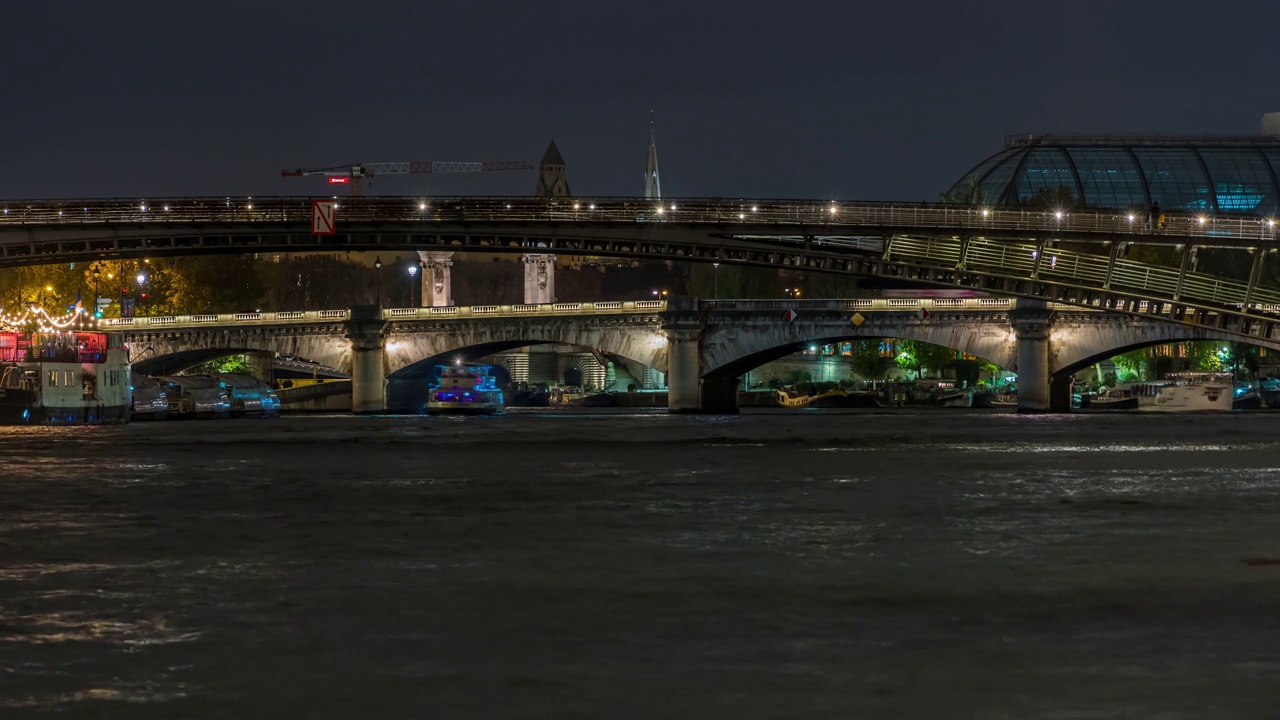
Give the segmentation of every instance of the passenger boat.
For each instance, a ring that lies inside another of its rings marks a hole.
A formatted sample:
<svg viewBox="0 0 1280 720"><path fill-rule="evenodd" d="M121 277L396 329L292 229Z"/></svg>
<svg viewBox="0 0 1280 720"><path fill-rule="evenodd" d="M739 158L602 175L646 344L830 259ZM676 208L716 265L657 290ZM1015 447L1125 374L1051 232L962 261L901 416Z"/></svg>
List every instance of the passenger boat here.
<svg viewBox="0 0 1280 720"><path fill-rule="evenodd" d="M1232 375L1228 373L1200 372L1184 372L1166 375L1167 384L1160 385L1153 401L1148 405L1140 405L1144 409L1158 411L1231 411L1234 396Z"/></svg>
<svg viewBox="0 0 1280 720"><path fill-rule="evenodd" d="M131 419L136 420L163 420L168 418L169 409L168 386L160 380L136 373L131 373L132 399L132 408Z"/></svg>
<svg viewBox="0 0 1280 720"><path fill-rule="evenodd" d="M79 312L64 319L51 317L41 310L33 310L17 318L5 316L0 331L0 425L35 424L65 425L127 423L132 406L129 355L120 335L71 328L88 324Z"/></svg>
<svg viewBox="0 0 1280 720"><path fill-rule="evenodd" d="M1133 387L1127 384L1122 384L1109 389L1104 393L1095 394L1091 398L1089 406L1090 410L1138 410L1140 403L1140 397Z"/></svg>
<svg viewBox="0 0 1280 720"><path fill-rule="evenodd" d="M447 415L451 414L474 415L499 415L505 412L503 394L496 384L496 380L491 373L491 366L467 365L443 366L439 384L431 391L423 412L429 415Z"/></svg>
<svg viewBox="0 0 1280 720"><path fill-rule="evenodd" d="M166 385L169 404L169 414L174 417L207 419L214 418L230 418L232 410L231 395L212 375L178 375L157 378Z"/></svg>

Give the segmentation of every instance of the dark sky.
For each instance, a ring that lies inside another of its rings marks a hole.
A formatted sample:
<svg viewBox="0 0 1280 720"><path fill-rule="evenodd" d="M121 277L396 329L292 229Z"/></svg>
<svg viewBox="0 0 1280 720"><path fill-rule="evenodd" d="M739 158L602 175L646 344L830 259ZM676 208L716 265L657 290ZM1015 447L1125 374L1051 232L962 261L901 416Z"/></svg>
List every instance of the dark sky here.
<svg viewBox="0 0 1280 720"><path fill-rule="evenodd" d="M553 136L565 157L576 195L640 195L649 109L656 111L663 194L671 196L793 197L930 201L1015 132L1257 132L1262 113L1280 109L1280 3L1128 0L1101 2L700 2L458 1L50 2L7 3L3 16L0 198L53 197L322 194L328 189L319 178L280 180L281 168L373 161L523 159L535 164ZM520 175L383 177L373 191L388 194L531 194L535 177Z"/></svg>

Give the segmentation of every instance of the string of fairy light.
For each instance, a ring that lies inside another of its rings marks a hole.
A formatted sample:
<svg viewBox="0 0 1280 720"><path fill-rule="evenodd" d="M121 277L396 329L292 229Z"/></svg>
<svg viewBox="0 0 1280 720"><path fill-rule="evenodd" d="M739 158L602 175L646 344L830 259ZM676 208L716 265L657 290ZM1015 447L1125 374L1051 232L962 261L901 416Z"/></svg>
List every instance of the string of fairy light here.
<svg viewBox="0 0 1280 720"><path fill-rule="evenodd" d="M0 309L0 327L19 329L28 329L34 326L40 332L53 332L85 329L97 326L97 319L88 316L83 307L61 316L52 315L41 306L28 306L19 313L13 313Z"/></svg>

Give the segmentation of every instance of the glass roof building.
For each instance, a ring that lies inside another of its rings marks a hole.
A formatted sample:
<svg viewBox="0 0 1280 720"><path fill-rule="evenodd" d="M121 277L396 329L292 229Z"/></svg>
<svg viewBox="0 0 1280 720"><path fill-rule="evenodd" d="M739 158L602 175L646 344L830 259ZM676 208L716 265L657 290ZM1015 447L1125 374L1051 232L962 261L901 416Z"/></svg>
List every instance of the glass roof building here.
<svg viewBox="0 0 1280 720"><path fill-rule="evenodd" d="M1040 198L1065 200L1068 195L1077 206L1104 209L1145 209L1157 202L1162 209L1200 212L1275 216L1280 208L1280 136L1041 136L1007 137L1005 149L987 159L968 173L945 195L946 201L990 205L1033 205Z"/></svg>

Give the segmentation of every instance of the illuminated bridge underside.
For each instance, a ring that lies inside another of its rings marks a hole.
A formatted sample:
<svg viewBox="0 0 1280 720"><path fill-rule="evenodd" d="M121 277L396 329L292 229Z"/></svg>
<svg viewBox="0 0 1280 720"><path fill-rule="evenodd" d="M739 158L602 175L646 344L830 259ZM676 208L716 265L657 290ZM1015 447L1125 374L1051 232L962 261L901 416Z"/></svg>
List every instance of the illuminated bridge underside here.
<svg viewBox="0 0 1280 720"><path fill-rule="evenodd" d="M589 199L474 198L421 200L414 198L350 198L340 201L337 235L310 235L310 200L301 198L234 200L220 198L135 201L51 201L12 203L0 217L0 265L10 266L94 259L229 252L299 252L363 250L426 250L540 252L737 263L908 280L932 285L962 287L1128 313L1159 312L1180 322L1214 327L1256 337L1280 337L1280 290L1256 287L1266 257L1277 247L1275 221L1268 218L1174 215L1156 233L1145 227L1144 219L1113 212L1060 213L941 205L858 204L800 201L683 200ZM1255 251L1251 283L1188 271L1188 250L1196 246ZM1183 250L1184 266L1174 269L1120 259L1121 244L1171 245ZM1057 240L1095 245L1096 254L1054 249Z"/></svg>

